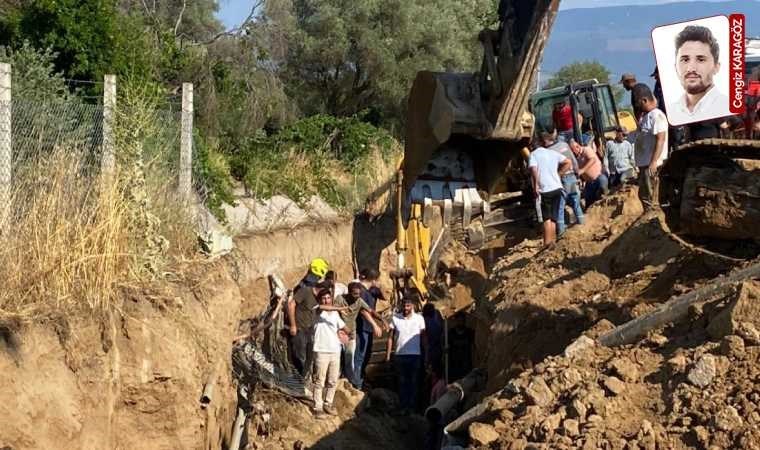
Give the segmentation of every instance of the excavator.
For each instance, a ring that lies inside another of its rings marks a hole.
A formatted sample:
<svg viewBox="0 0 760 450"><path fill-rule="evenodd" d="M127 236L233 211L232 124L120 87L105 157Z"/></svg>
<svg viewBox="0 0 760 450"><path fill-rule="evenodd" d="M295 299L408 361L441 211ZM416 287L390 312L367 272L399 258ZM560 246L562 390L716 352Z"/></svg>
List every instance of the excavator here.
<svg viewBox="0 0 760 450"><path fill-rule="evenodd" d="M527 167L528 147L535 133L547 120L547 110L557 98L569 99L575 110L595 119L598 129L595 134L600 140L621 123L630 128L636 126L629 114L616 111L609 86L591 81L530 95L545 45L559 8L560 0L500 0L498 8L498 28L481 30L479 37L484 52L480 71L473 73L454 73L418 72L409 93L404 156L397 173L395 190L397 270L392 273L396 293L415 291L424 302L445 280L447 268L440 263L442 254L453 244L473 253L504 244L519 230L531 227L535 207ZM660 196L673 231L695 236L735 240L758 239L754 227L760 218L760 167L757 163L758 141L711 140L688 144L673 152L663 170Z"/></svg>
<svg viewBox="0 0 760 450"><path fill-rule="evenodd" d="M529 97L546 42L559 8L559 0L514 1L501 0L498 7L499 28L482 30L478 36L484 51L480 72L472 73L439 73L427 71L418 72L409 93L404 155L396 180L397 270L392 274L399 290L412 289L424 299L429 297L431 285L443 275L438 260L452 241L473 252L495 245L516 226L530 225L534 205L526 162L528 147L534 135L535 117L528 110Z"/></svg>

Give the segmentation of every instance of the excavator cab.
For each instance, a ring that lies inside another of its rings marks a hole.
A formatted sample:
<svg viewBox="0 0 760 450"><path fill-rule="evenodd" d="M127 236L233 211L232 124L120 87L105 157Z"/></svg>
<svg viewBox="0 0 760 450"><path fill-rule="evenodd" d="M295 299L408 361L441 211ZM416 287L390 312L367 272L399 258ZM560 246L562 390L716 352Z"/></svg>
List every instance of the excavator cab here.
<svg viewBox="0 0 760 450"><path fill-rule="evenodd" d="M626 111L617 111L611 88L608 84L592 79L560 87L537 92L531 96L530 106L536 120L536 131L540 131L554 128L552 114L555 104L567 101L571 106L573 114L573 134L576 142L583 142L583 134L589 131L593 132L597 148L604 148L604 138L614 139L617 126L624 126L630 131L636 130L636 126L632 115Z"/></svg>

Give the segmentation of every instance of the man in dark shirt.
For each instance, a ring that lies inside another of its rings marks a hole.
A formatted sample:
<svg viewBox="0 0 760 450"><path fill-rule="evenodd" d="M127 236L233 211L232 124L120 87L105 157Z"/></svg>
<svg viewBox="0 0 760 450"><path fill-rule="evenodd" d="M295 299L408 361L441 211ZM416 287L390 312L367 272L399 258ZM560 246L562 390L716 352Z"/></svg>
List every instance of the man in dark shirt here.
<svg viewBox="0 0 760 450"><path fill-rule="evenodd" d="M472 351L474 339L474 334L472 330L466 327L465 319L464 315L460 313L452 317L455 325L448 331L448 349L449 371L449 382L454 382L464 377L469 374L473 367L472 358Z"/></svg>
<svg viewBox="0 0 760 450"><path fill-rule="evenodd" d="M292 362L297 371L306 379L310 373L313 361L313 351L314 325L316 317L314 308L318 305L315 294L319 291L319 282L321 278L319 274L314 273L315 269L310 269L295 289L292 297L287 306L287 315L290 339L289 344Z"/></svg>
<svg viewBox="0 0 760 450"><path fill-rule="evenodd" d="M634 113L635 118L637 123L641 117L643 112L640 107L640 103L639 99L636 93L640 91L634 88L638 85L642 85L647 86L643 83L637 83L635 75L629 73L625 73L621 78L620 82L626 90L631 92L631 103Z"/></svg>
<svg viewBox="0 0 760 450"><path fill-rule="evenodd" d="M367 364L370 358L373 344L373 327L364 317L360 316L357 320L357 341L354 364L354 384L358 389L362 389ZM377 282L379 278L379 272L374 269L365 269L360 272L359 280L363 288L361 297L370 308L370 314L375 312L378 298L382 298L382 293L377 286Z"/></svg>

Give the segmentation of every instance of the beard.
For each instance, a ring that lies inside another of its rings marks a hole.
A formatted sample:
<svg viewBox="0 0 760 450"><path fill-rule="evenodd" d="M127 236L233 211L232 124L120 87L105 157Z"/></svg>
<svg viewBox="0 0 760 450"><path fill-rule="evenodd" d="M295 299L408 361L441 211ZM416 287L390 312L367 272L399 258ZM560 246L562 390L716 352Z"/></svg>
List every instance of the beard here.
<svg viewBox="0 0 760 450"><path fill-rule="evenodd" d="M688 84L684 83L684 90L689 94L693 95L702 93L709 89L712 85L712 80L705 82L704 78L700 77L698 83L692 84Z"/></svg>

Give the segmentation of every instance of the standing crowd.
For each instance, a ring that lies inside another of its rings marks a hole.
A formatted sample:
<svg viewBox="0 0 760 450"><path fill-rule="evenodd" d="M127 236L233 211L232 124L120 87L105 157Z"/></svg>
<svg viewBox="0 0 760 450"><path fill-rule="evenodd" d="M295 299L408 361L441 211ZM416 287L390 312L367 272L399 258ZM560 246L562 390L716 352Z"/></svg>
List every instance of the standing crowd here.
<svg viewBox="0 0 760 450"><path fill-rule="evenodd" d="M658 172L668 155L669 131L667 119L655 95L647 85L636 82L634 75L626 74L620 79L624 87L631 92L631 102L638 128L630 134L624 127L617 127L614 139L607 140L603 148L598 148L594 140L593 132L582 115L578 115L577 120L582 131L580 142L575 137L572 110L567 100L556 103L552 115L553 126L539 134L528 159L528 166L530 171L538 221L542 224L544 246L552 245L567 230L569 214L565 207L570 207L575 224L584 225L584 210L607 194L610 189L637 180L639 187L639 197L646 211L656 206Z"/></svg>
<svg viewBox="0 0 760 450"><path fill-rule="evenodd" d="M377 312L378 301L385 298L378 282L379 272L373 269L361 270L358 278L346 284L340 283L325 259L317 258L311 261L307 272L289 296L286 311L286 322L289 333L289 353L293 366L306 381L312 380L313 414L318 417L338 414L333 402L339 378L343 376L354 388L367 391L369 387L365 380L367 365L371 359L374 340L388 333L385 356L386 361L393 360L400 404L399 414L405 415L417 409L421 402L433 402L447 390L442 362L445 352L457 358L457 368L450 374L456 379L466 375L472 367L472 336L461 319L455 319L455 325L448 331L441 315L432 304L426 303L421 314L415 311L419 307L418 296L407 295L402 298L398 309L387 320ZM422 399L418 394L422 385L428 385L430 396ZM444 333L448 333L450 348L444 348Z"/></svg>

